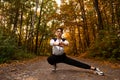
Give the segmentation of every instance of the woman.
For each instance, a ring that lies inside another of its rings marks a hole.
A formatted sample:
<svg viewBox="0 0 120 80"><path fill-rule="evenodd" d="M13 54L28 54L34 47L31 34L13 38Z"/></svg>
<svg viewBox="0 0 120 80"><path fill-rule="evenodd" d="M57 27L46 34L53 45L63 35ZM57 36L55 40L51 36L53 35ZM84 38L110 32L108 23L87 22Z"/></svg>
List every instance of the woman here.
<svg viewBox="0 0 120 80"><path fill-rule="evenodd" d="M64 52L64 47L69 45L69 43L66 39L62 38L63 30L62 28L57 28L56 31L55 36L56 34L56 38L54 38L50 40L50 44L52 47L52 55L47 58L49 64L53 65L54 69L53 67L53 71L56 71L57 65L57 63L64 63L75 66L81 68L93 70L96 74L100 75L104 75L104 73L103 72L99 70L99 68L94 67L87 64L81 62L73 59L67 56L66 55Z"/></svg>

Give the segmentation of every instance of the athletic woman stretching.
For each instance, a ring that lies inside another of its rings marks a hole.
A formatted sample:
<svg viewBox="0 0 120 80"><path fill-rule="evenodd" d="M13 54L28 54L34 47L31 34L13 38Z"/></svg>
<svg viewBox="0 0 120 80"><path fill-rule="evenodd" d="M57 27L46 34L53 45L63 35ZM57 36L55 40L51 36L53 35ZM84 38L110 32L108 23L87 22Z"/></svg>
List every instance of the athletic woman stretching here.
<svg viewBox="0 0 120 80"><path fill-rule="evenodd" d="M67 56L66 55L64 52L64 46L68 46L69 44L69 43L66 39L62 38L63 29L61 28L57 28L56 33L55 31L56 36L57 37L50 40L50 44L52 47L52 55L50 55L47 59L48 63L52 65L53 65L54 69L53 67L53 71L56 71L57 65L57 63L64 63L75 66L81 68L93 70L96 74L100 75L104 75L104 73L103 72L99 70L99 68L94 67L87 64L81 62L73 59Z"/></svg>

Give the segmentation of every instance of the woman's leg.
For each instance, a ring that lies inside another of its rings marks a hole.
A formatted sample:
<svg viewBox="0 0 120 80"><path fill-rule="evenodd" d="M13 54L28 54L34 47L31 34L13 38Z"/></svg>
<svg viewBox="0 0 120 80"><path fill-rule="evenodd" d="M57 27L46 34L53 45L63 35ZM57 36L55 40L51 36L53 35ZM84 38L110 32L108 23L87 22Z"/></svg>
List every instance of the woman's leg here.
<svg viewBox="0 0 120 80"><path fill-rule="evenodd" d="M56 60L55 56L52 55L47 58L48 63L52 65L56 64Z"/></svg>
<svg viewBox="0 0 120 80"><path fill-rule="evenodd" d="M57 65L55 64L59 63L63 62L64 58L64 54L62 55L52 55L47 58L48 63L52 65Z"/></svg>
<svg viewBox="0 0 120 80"><path fill-rule="evenodd" d="M81 62L73 59L69 57L66 56L66 57L63 62L64 63L75 66L81 68L87 69L91 69L91 66L87 64Z"/></svg>
<svg viewBox="0 0 120 80"><path fill-rule="evenodd" d="M51 70L56 71L57 65L57 63L59 63L63 62L64 58L64 54L62 55L57 55L59 56L55 55L52 55L47 58L48 63L52 65L53 65L53 69Z"/></svg>

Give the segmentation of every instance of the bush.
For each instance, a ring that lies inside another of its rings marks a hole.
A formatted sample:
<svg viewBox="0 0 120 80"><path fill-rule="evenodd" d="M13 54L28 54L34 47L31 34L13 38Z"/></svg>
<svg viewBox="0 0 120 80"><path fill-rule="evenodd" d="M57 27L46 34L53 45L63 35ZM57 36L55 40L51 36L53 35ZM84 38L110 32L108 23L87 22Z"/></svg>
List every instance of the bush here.
<svg viewBox="0 0 120 80"><path fill-rule="evenodd" d="M0 38L0 63L6 62L7 60L11 59L14 54L15 54L16 46L14 39L14 38L9 37L11 36L3 35L1 33Z"/></svg>
<svg viewBox="0 0 120 80"><path fill-rule="evenodd" d="M12 56L12 60L19 60L28 59L36 57L36 55L31 53L26 53L23 51L20 50L16 51L16 53Z"/></svg>
<svg viewBox="0 0 120 80"><path fill-rule="evenodd" d="M95 44L92 44L88 51L88 56L91 57L99 58L103 59L114 60L120 60L120 40L117 36L116 34L110 33L106 33L104 30L105 33L104 34L100 34L100 37L96 39L97 40L93 43Z"/></svg>
<svg viewBox="0 0 120 80"><path fill-rule="evenodd" d="M24 49L19 49L18 45L17 47L17 42L15 40L17 39L6 36L1 36L0 34L0 63L3 63L8 62L12 60L20 60L28 58L33 58L35 55L34 54L26 53L22 50Z"/></svg>

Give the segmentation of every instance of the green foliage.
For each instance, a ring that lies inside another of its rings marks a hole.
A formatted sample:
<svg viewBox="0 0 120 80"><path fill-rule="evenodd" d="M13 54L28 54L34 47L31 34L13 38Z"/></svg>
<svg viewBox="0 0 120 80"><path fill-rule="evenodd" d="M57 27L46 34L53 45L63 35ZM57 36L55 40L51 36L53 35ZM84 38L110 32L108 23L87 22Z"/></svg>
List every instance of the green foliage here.
<svg viewBox="0 0 120 80"><path fill-rule="evenodd" d="M114 33L116 32L112 32L102 31L99 36L99 38L97 38L97 40L93 43L95 44L91 44L93 45L89 48L88 54L89 53L88 55L91 57L99 58L103 59L114 60L120 60L120 39L116 36L118 35Z"/></svg>
<svg viewBox="0 0 120 80"><path fill-rule="evenodd" d="M37 55L30 53L25 53L25 52L21 50L17 50L15 54L14 53L14 57L13 55L12 58L14 60L20 60L33 58Z"/></svg>
<svg viewBox="0 0 120 80"><path fill-rule="evenodd" d="M35 56L32 54L23 52L23 50L21 49L19 49L18 45L17 47L17 42L15 37L12 37L8 35L6 35L1 32L0 35L0 63L8 62L12 60L18 60L27 58L31 58Z"/></svg>
<svg viewBox="0 0 120 80"><path fill-rule="evenodd" d="M15 53L16 47L14 42L14 38L9 37L11 36L3 35L1 32L0 37L0 64L2 62L6 62L4 61L8 60L12 58L12 55L16 54Z"/></svg>

